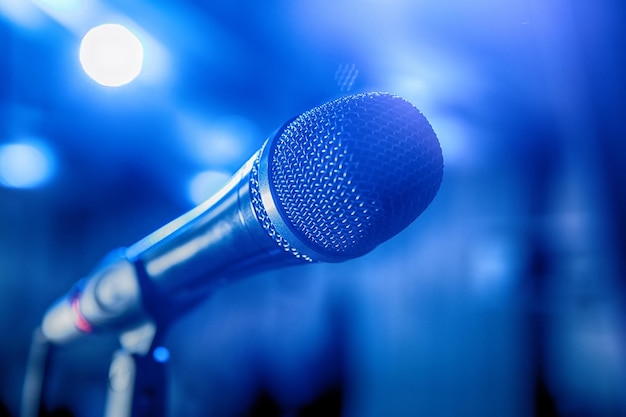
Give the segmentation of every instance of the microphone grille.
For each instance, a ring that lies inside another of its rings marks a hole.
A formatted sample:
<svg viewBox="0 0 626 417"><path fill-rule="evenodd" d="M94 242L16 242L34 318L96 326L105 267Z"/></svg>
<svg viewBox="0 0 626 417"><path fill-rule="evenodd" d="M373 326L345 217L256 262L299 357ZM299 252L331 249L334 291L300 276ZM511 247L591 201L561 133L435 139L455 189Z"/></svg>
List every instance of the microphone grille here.
<svg viewBox="0 0 626 417"><path fill-rule="evenodd" d="M363 255L401 231L420 215L433 199L439 188L443 173L443 160L440 145L432 128L424 116L412 104L401 98L387 93L366 93L340 98L306 112L286 124L268 144L268 168L269 186L278 211L293 233L304 243L316 251L338 261Z"/></svg>

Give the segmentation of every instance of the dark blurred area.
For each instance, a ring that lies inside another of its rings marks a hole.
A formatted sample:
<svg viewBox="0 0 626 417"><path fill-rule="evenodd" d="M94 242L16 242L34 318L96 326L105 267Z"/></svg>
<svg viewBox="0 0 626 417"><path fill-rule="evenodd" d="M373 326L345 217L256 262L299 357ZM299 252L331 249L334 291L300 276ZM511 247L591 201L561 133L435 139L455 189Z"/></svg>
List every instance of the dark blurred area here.
<svg viewBox="0 0 626 417"><path fill-rule="evenodd" d="M608 416L626 416L626 129L624 122L626 103L626 4L617 0L577 1L348 0L239 2L80 0L0 0L0 193L0 415L17 416L31 335L48 307L113 248L130 245L211 195L263 142L272 131L294 115L342 95L368 91L388 91L408 99L426 115L440 140L446 166L440 192L426 212L405 231L364 257L341 264L325 264L271 271L224 287L172 329L165 342L172 352L171 371L175 402L207 401L248 404L248 373L265 374L263 393L250 407L277 416L276 409L301 410L299 415L331 415L323 406L333 406L345 416ZM56 349L47 372L46 408L60 415L103 416L109 364L117 336L105 333ZM122 23L141 35L145 50L142 73L122 87L100 86L82 70L78 55L81 39L91 27L104 23ZM291 383L299 377L318 384L319 395ZM207 360L192 370L184 357ZM199 331L197 347L189 345L191 331Z"/></svg>

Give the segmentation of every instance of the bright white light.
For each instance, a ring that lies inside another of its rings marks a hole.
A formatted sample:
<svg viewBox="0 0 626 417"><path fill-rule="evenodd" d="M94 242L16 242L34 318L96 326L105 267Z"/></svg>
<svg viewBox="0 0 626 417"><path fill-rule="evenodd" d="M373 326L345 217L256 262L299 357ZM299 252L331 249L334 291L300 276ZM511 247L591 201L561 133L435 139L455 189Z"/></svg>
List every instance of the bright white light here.
<svg viewBox="0 0 626 417"><path fill-rule="evenodd" d="M226 184L231 176L223 172L215 171L205 171L196 175L191 181L189 185L188 192L189 198L193 204L198 205L221 189Z"/></svg>
<svg viewBox="0 0 626 417"><path fill-rule="evenodd" d="M31 143L14 143L3 145L0 149L0 184L12 188L33 188L44 184L52 175L54 171L54 160L49 152L43 147L39 145Z"/></svg>
<svg viewBox="0 0 626 417"><path fill-rule="evenodd" d="M127 84L137 77L142 69L144 53L142 44L136 36L124 26L117 24L106 24L91 28L83 38L80 49L80 61L83 68L88 75L101 85L115 87Z"/></svg>

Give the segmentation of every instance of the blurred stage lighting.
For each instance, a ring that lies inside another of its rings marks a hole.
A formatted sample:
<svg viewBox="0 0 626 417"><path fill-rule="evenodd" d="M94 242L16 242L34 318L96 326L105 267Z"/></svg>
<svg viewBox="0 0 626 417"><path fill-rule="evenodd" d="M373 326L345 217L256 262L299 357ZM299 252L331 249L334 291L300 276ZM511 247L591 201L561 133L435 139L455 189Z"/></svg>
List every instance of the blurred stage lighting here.
<svg viewBox="0 0 626 417"><path fill-rule="evenodd" d="M55 161L50 151L42 145L34 143L13 143L0 146L0 184L6 187L13 188L35 188L44 184L51 178L55 170Z"/></svg>
<svg viewBox="0 0 626 417"><path fill-rule="evenodd" d="M228 181L232 175L224 172L210 170L202 172L193 177L189 184L188 191L188 195L189 199L194 205L198 205L221 189Z"/></svg>
<svg viewBox="0 0 626 417"><path fill-rule="evenodd" d="M434 111L426 115L437 133L442 149L445 149L445 161L447 167L454 167L473 163L478 158L480 153L474 139L479 134L473 131L473 127L460 117Z"/></svg>
<svg viewBox="0 0 626 417"><path fill-rule="evenodd" d="M42 22L41 15L32 5L26 2L20 1L0 0L0 18L5 18L9 22L30 29L34 29L41 25ZM3 23L0 19L0 23Z"/></svg>
<svg viewBox="0 0 626 417"><path fill-rule="evenodd" d="M166 363L170 358L170 354L169 350L165 347L161 346L157 346L153 351L153 359L157 362L162 363Z"/></svg>
<svg viewBox="0 0 626 417"><path fill-rule="evenodd" d="M79 9L84 6L86 2L81 0L32 0L32 3L36 5L41 8L53 10L64 13L71 13Z"/></svg>
<svg viewBox="0 0 626 417"><path fill-rule="evenodd" d="M98 83L105 86L116 87L128 84L140 74L143 64L143 46L137 37L128 29L122 25L116 24L104 24L93 28L86 33L82 40L80 48L80 62L85 72Z"/></svg>
<svg viewBox="0 0 626 417"><path fill-rule="evenodd" d="M191 160L205 167L217 167L222 170L230 171L238 168L240 164L256 150L254 145L261 137L256 125L250 120L242 116L236 115L225 116L218 119L210 121L206 118L181 114L178 120L181 137L181 144Z"/></svg>

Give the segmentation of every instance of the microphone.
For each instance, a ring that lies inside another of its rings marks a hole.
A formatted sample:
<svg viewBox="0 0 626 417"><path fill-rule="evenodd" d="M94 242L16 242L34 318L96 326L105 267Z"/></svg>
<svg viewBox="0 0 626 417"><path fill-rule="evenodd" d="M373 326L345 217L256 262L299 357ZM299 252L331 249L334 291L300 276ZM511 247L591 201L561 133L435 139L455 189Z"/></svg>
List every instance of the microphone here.
<svg viewBox="0 0 626 417"><path fill-rule="evenodd" d="M46 312L41 328L46 338L53 343L63 343L96 331L120 331L136 327L148 321L166 322L207 295L219 285L242 276L274 268L317 262L341 262L364 255L408 226L426 209L438 191L443 176L443 157L437 137L426 118L411 103L395 95L375 92L342 97L302 113L281 126L240 169L220 191L200 205L131 246L114 251L88 276L80 281Z"/></svg>

